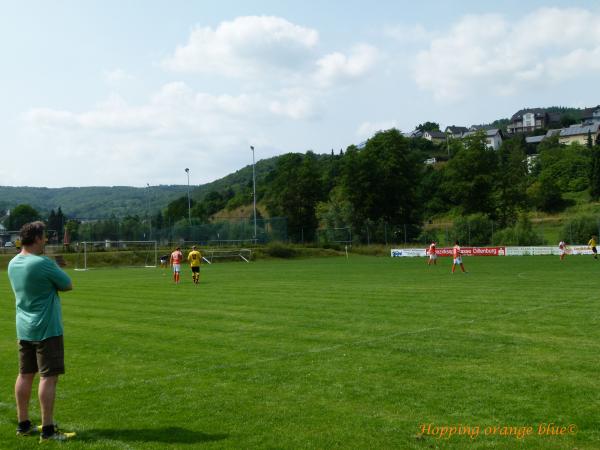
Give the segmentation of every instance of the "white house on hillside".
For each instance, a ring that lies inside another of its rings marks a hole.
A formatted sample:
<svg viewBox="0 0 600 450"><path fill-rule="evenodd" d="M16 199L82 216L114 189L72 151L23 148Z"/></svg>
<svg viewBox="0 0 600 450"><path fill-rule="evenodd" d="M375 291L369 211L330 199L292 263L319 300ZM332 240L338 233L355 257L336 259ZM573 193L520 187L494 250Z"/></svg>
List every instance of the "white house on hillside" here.
<svg viewBox="0 0 600 450"><path fill-rule="evenodd" d="M494 150L498 150L502 144L503 138L503 132L499 129L490 129L485 131L486 139L486 144L488 148L492 148ZM469 132L464 134L464 138L465 137L478 133L476 132Z"/></svg>
<svg viewBox="0 0 600 450"><path fill-rule="evenodd" d="M423 134L423 138L430 141L435 142L443 142L447 139L446 134L440 131L425 131Z"/></svg>

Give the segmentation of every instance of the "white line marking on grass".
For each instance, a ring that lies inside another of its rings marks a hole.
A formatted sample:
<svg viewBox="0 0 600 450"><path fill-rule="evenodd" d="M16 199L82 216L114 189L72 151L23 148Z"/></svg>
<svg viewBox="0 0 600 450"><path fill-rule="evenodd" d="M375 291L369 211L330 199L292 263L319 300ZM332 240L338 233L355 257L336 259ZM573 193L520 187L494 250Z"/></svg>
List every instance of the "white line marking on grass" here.
<svg viewBox="0 0 600 450"><path fill-rule="evenodd" d="M190 373L203 373L218 370L247 368L261 365L267 363L304 356L312 354L318 354L338 350L344 347L354 347L392 339L399 336L420 334L431 331L445 329L441 326L436 326L415 330L398 332L383 336L337 344L330 346L310 349L303 351L293 352L269 358L264 358L242 363L234 364L217 364L203 368L186 371L185 367L180 369L181 373L148 379L142 379L122 381L108 385L100 385L93 388L71 391L67 393L56 393L61 398L67 398L84 393L122 388L128 387L134 385L150 385L157 384L162 382L190 376ZM488 317L492 318L503 317L521 313L567 305L571 304L574 300L558 303L548 304L530 308L510 311ZM489 319L478 320L472 319L467 319L462 321L457 322L454 326L479 323Z"/></svg>

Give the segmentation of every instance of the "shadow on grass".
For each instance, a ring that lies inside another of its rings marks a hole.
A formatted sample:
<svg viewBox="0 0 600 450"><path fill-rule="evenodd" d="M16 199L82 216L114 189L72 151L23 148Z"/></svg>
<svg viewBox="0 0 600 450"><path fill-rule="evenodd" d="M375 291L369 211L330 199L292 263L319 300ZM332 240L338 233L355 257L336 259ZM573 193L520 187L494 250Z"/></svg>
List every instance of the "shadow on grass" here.
<svg viewBox="0 0 600 450"><path fill-rule="evenodd" d="M224 434L210 434L186 429L179 427L167 427L163 428L143 429L91 429L83 431L77 433L77 440L82 441L95 441L100 439L104 439L128 442L151 442L174 443L186 443L190 444L217 441L226 439L230 435Z"/></svg>

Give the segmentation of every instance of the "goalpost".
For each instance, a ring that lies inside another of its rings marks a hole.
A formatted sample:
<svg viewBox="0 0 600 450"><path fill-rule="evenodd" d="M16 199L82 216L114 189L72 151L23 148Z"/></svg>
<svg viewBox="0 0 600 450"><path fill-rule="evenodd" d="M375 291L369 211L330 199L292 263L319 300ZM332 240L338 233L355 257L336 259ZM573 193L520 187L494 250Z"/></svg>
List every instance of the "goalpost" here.
<svg viewBox="0 0 600 450"><path fill-rule="evenodd" d="M103 241L85 241L78 244L77 258L76 259L75 270L79 271L83 271L99 267L141 267L152 268L157 267L158 253L158 245L157 241L114 241L107 240Z"/></svg>
<svg viewBox="0 0 600 450"><path fill-rule="evenodd" d="M211 247L198 247L202 255L202 260L210 265L217 260L227 260L225 259L242 261L249 263L252 257L252 250L242 246L251 243L256 243L256 239L241 239L239 240L209 240L206 244ZM195 241L190 241L182 240L177 243L185 253L185 248L190 249L194 245L200 245Z"/></svg>
<svg viewBox="0 0 600 450"><path fill-rule="evenodd" d="M239 259L249 264L252 254L250 249L239 248L241 249L205 249L201 250L203 256L203 260L209 264L213 263L215 259Z"/></svg>

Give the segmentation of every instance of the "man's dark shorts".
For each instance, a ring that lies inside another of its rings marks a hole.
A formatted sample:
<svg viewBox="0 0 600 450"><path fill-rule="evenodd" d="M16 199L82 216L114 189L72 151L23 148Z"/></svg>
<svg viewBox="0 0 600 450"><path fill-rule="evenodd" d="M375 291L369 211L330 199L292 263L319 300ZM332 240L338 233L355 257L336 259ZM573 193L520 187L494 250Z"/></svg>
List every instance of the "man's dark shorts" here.
<svg viewBox="0 0 600 450"><path fill-rule="evenodd" d="M192 266L191 269L193 273L199 273L200 271L200 267L198 266Z"/></svg>
<svg viewBox="0 0 600 450"><path fill-rule="evenodd" d="M592 252L595 254L597 254L597 249L594 245L594 247L592 247Z"/></svg>
<svg viewBox="0 0 600 450"><path fill-rule="evenodd" d="M65 373L64 360L64 349L63 336L56 336L40 341L30 341L18 340L19 352L19 373L26 374L39 372L41 377L48 377L63 374Z"/></svg>

